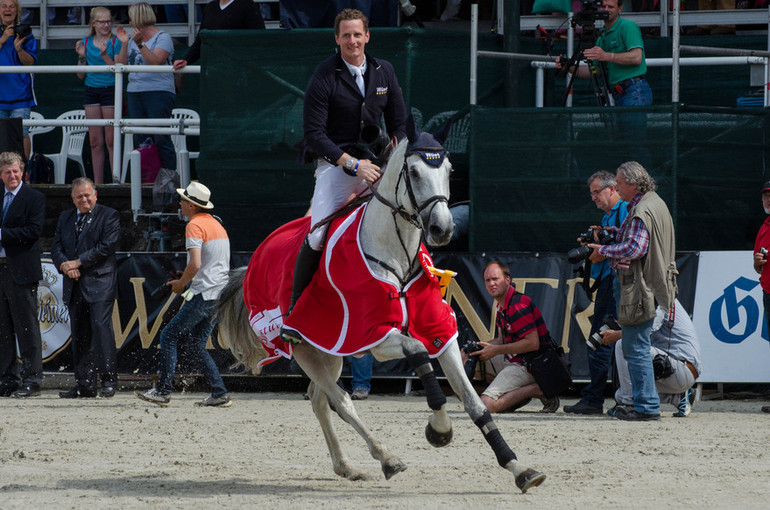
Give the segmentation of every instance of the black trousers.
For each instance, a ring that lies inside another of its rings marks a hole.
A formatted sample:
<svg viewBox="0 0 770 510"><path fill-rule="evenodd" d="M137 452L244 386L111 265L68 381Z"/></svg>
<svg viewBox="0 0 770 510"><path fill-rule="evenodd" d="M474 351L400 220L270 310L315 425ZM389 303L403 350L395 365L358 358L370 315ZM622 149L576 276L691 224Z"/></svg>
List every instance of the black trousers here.
<svg viewBox="0 0 770 510"><path fill-rule="evenodd" d="M5 260L0 265L0 376L2 380L36 386L41 384L43 375L42 358L42 343L37 311L38 311L37 284L17 285L13 280ZM21 363L17 358L17 340Z"/></svg>
<svg viewBox="0 0 770 510"><path fill-rule="evenodd" d="M76 282L73 287L69 305L70 321L72 334L71 339L75 379L80 387L95 388L99 376L104 387L115 387L117 383L116 364L116 347L112 322L113 300L88 303L85 299L80 285Z"/></svg>

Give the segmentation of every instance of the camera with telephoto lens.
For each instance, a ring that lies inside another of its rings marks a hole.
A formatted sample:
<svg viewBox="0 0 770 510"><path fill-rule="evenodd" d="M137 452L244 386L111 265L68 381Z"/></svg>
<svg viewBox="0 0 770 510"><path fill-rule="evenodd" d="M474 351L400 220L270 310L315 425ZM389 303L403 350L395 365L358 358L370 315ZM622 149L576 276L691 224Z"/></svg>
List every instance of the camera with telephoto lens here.
<svg viewBox="0 0 770 510"><path fill-rule="evenodd" d="M592 249L587 246L582 246L571 249L567 254L567 259L570 264L574 264L582 261L586 259L590 256ZM603 228L597 232L598 244L605 245L615 244L616 239L614 231L606 228ZM586 243L590 243L594 242L594 234L592 229L589 230L579 235L579 241Z"/></svg>
<svg viewBox="0 0 770 510"><path fill-rule="evenodd" d="M32 33L31 26L27 24L21 23L15 23L13 27L15 35L22 39L27 37ZM5 25L0 25L0 32L4 32L7 26Z"/></svg>
<svg viewBox="0 0 770 510"><path fill-rule="evenodd" d="M464 352L467 354L471 354L475 352L477 352L483 349L483 345L482 347L478 342L472 341L470 341L466 343L466 344L463 348Z"/></svg>
<svg viewBox="0 0 770 510"><path fill-rule="evenodd" d="M613 315L609 315L605 317L604 322L597 332L586 339L586 344L590 349L594 350L602 345L602 337L601 333L610 330L621 330L621 327Z"/></svg>

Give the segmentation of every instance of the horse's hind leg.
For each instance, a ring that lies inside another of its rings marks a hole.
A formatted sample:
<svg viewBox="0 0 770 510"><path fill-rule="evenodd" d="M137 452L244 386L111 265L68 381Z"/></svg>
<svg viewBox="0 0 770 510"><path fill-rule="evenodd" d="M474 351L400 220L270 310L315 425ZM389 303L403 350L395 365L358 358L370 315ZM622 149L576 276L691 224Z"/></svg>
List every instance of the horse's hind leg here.
<svg viewBox="0 0 770 510"><path fill-rule="evenodd" d="M380 461L386 480L406 469L406 465L390 453L384 445L375 439L357 415L350 396L336 384L342 369L342 358L324 353L305 343L295 346L294 355L301 367L311 379L309 393L315 414L322 428L332 460L335 473L343 477L353 480L366 479L367 475L363 472L353 468L341 448L331 417L332 408L344 421L348 423L363 437L367 444L372 457Z"/></svg>
<svg viewBox="0 0 770 510"><path fill-rule="evenodd" d="M506 443L488 411L474 389L467 377L463 368L459 349L454 345L448 347L438 358L444 373L453 389L463 403L466 411L473 421L480 429L493 450L500 465L514 474L517 487L523 492L542 483L547 478L544 474L523 465L518 461L515 454Z"/></svg>

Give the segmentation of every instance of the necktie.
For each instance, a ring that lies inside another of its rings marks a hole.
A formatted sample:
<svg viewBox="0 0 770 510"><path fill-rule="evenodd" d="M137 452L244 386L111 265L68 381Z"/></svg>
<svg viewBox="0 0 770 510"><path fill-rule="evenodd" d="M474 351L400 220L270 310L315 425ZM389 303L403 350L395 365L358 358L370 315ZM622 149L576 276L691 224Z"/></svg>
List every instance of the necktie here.
<svg viewBox="0 0 770 510"><path fill-rule="evenodd" d="M79 237L84 227L89 214L90 213L78 213L78 218L76 222L76 238L80 238Z"/></svg>
<svg viewBox="0 0 770 510"><path fill-rule="evenodd" d="M0 218L0 224L4 224L6 214L11 203L13 199L13 195L14 194L9 191L7 191L4 198L4 202L2 212L2 218Z"/></svg>
<svg viewBox="0 0 770 510"><path fill-rule="evenodd" d="M363 75L361 67L354 67L353 70L355 77L355 81L362 95L365 96L365 88Z"/></svg>

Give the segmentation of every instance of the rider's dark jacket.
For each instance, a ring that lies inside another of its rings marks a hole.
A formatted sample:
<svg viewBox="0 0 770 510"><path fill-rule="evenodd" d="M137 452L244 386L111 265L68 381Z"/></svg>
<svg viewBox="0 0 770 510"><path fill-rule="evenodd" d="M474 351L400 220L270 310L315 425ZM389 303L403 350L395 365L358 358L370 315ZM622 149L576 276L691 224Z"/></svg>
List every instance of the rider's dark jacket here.
<svg viewBox="0 0 770 510"><path fill-rule="evenodd" d="M335 164L345 151L342 147L359 141L361 130L365 125L379 125L383 115L388 134L391 138L395 136L400 140L405 138L406 109L402 93L392 65L384 60L377 60L366 54L367 68L364 76L366 96L362 96L352 76L340 55L336 54L318 65L306 91L304 102L304 139L299 143L301 161L308 162L320 157Z"/></svg>

